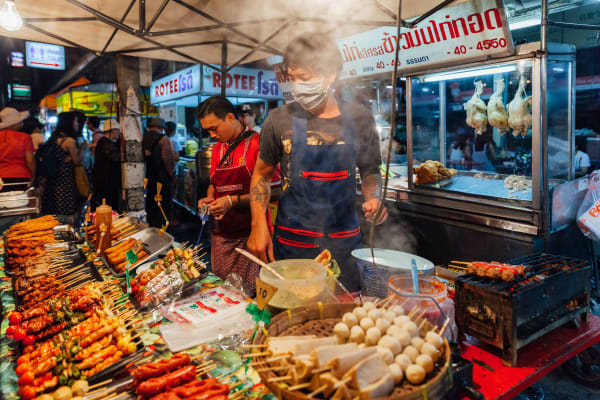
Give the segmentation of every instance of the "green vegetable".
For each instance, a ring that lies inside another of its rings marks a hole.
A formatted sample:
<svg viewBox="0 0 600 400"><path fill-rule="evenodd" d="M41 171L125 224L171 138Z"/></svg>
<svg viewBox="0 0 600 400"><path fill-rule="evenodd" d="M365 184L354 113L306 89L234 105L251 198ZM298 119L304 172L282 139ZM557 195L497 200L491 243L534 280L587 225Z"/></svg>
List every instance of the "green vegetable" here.
<svg viewBox="0 0 600 400"><path fill-rule="evenodd" d="M66 385L68 381L68 378L66 376L62 375L60 375L58 379L60 385Z"/></svg>
<svg viewBox="0 0 600 400"><path fill-rule="evenodd" d="M80 370L75 366L71 366L71 371L73 378L77 379L79 378L81 374L80 375Z"/></svg>
<svg viewBox="0 0 600 400"><path fill-rule="evenodd" d="M63 354L61 353L57 355L56 358L57 363L62 361L64 358ZM55 375L57 375L56 373Z"/></svg>
<svg viewBox="0 0 600 400"><path fill-rule="evenodd" d="M60 375L64 368L61 364L54 366L53 374L56 376Z"/></svg>
<svg viewBox="0 0 600 400"><path fill-rule="evenodd" d="M179 267L178 270L183 281L187 283L188 282L190 282L190 280L182 269L183 268Z"/></svg>
<svg viewBox="0 0 600 400"><path fill-rule="evenodd" d="M72 355L73 355L77 354L80 350L79 346L77 345L73 345L70 350Z"/></svg>
<svg viewBox="0 0 600 400"><path fill-rule="evenodd" d="M72 386L75 380L73 379L68 379L67 383L67 387L68 385L69 387Z"/></svg>

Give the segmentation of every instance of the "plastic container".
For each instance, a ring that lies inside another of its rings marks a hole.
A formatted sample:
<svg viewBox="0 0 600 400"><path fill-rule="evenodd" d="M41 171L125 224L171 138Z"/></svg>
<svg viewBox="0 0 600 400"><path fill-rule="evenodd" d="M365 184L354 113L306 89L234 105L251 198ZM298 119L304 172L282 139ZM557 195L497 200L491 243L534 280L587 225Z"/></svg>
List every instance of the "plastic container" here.
<svg viewBox="0 0 600 400"><path fill-rule="evenodd" d="M281 280L271 273L268 269L264 268L260 269L260 279L278 288L278 290L268 304L269 306L280 309L290 309L325 300L327 292L326 279L326 270L324 266L314 260L306 259L289 259L272 262L269 266L283 276L286 280Z"/></svg>
<svg viewBox="0 0 600 400"><path fill-rule="evenodd" d="M407 313L417 305L418 309L415 315L421 315L434 325L441 326L445 323L445 318L450 318L450 322L444 333L445 338L452 339L456 337L457 329L454 320L454 302L448 296L447 288L445 283L435 277L420 275L418 279L419 285L419 294L414 293L413 288L412 279L410 275L402 274L391 276L388 280L389 290L387 295L397 295L392 301L393 304L401 304ZM444 312L445 316L440 313L440 308ZM438 303L439 309L434 303ZM396 292L392 291L393 287Z"/></svg>

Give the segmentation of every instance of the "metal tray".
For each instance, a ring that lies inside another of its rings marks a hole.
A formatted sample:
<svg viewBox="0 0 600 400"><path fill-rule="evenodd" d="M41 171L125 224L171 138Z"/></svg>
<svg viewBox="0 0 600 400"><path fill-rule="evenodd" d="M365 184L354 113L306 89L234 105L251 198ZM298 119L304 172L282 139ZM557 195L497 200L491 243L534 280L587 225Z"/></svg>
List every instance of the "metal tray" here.
<svg viewBox="0 0 600 400"><path fill-rule="evenodd" d="M110 365L104 369L89 377L87 379L90 385L113 377L117 375L117 371L124 369L126 365L135 362L139 360L143 357L143 352L145 347L141 339L139 337L134 340L136 344L136 352L125 357L115 363Z"/></svg>
<svg viewBox="0 0 600 400"><path fill-rule="evenodd" d="M154 227L150 227L136 233L115 243L113 246L115 246L122 242L131 238L142 241L144 248L149 255L146 259L140 261L130 266L130 269L134 269L141 264L154 259L161 253L169 248L174 243L174 238L169 234L165 232L160 235L160 230ZM107 260L103 258L104 263L112 274L117 277L125 277L125 272L121 273L117 273L108 262Z"/></svg>

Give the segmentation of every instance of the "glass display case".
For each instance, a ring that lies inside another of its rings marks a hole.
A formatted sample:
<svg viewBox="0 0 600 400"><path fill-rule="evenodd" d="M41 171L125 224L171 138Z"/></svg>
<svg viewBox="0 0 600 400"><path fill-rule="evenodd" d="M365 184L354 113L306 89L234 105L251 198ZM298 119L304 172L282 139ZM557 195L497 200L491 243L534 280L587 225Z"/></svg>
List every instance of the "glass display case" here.
<svg viewBox="0 0 600 400"><path fill-rule="evenodd" d="M422 203L425 196L476 201L479 205L512 206L520 209L543 210L546 196L544 192L563 182L574 178L573 154L574 150L573 129L574 49L569 45L550 45L547 58L539 57L539 43L518 46L516 57L427 72L407 78L408 158L409 191L419 195ZM541 102L545 97L547 126L544 133Z"/></svg>

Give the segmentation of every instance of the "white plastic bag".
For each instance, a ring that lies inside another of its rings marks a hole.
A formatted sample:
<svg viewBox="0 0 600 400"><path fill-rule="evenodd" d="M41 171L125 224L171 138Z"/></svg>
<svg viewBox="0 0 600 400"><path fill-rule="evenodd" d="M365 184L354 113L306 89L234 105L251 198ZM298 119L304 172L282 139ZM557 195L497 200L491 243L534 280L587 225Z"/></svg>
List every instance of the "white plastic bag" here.
<svg viewBox="0 0 600 400"><path fill-rule="evenodd" d="M579 228L585 236L595 241L600 241L600 170L596 170L590 175L588 181L589 188L578 210L577 217L577 224Z"/></svg>

